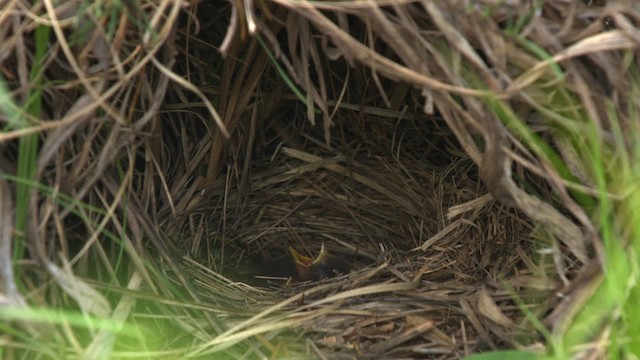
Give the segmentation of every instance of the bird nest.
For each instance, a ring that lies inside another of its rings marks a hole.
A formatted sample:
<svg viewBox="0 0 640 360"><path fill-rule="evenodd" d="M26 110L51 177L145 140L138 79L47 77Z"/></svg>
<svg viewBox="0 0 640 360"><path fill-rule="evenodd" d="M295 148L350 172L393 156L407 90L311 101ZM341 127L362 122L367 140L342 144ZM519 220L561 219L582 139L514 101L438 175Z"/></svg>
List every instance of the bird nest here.
<svg viewBox="0 0 640 360"><path fill-rule="evenodd" d="M180 240L190 268L197 265L204 284L209 268L233 282L241 282L257 289L271 289L278 312L267 308L261 319L235 326L229 336L256 328L278 328L282 325L308 334L318 352L328 357L356 355L389 356L440 356L455 357L482 350L518 346L514 332L522 331L523 309L549 295L556 284L538 271L543 258L534 254L533 227L522 215L494 202L481 182L469 158L460 151L455 139L440 118L398 119L368 118L366 123L356 127L355 113L346 112L339 116L342 139L334 133L330 144L325 144L323 131L300 120L290 123L296 134L295 149L279 137L271 138L252 160L244 178L229 175L241 164L229 163L223 170L228 176L206 192L218 202L189 210L189 224L202 224L196 229L182 229L183 233L200 235L196 239ZM325 254L329 259L316 259L330 268L316 278L301 276L294 266L297 251L311 260L318 254ZM207 302L218 303L219 292L207 295Z"/></svg>
<svg viewBox="0 0 640 360"><path fill-rule="evenodd" d="M480 351L509 348L583 356L585 347L604 357L619 317L621 305L609 305L610 316L595 310L578 322L576 314L603 282L601 267L610 249L624 250L637 236L634 201L638 105L637 62L639 10L632 3L597 1L436 1L314 2L284 0L216 2L183 1L91 2L7 2L0 13L0 118L5 130L0 136L0 311L9 356L28 358L114 358L132 356L187 358L215 356L233 358L457 358ZM633 276L621 289L615 304L623 304L637 288Z"/></svg>

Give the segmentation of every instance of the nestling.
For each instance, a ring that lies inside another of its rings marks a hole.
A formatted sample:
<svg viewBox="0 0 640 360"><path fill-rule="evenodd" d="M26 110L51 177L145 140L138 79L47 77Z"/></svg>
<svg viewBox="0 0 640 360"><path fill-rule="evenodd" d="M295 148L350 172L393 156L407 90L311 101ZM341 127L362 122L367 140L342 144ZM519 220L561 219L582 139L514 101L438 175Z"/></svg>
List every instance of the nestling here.
<svg viewBox="0 0 640 360"><path fill-rule="evenodd" d="M337 258L330 256L323 243L322 242L320 253L315 259L301 254L298 251L291 247L289 249L295 266L299 281L306 281L311 280L316 281L349 272L349 268L347 264Z"/></svg>

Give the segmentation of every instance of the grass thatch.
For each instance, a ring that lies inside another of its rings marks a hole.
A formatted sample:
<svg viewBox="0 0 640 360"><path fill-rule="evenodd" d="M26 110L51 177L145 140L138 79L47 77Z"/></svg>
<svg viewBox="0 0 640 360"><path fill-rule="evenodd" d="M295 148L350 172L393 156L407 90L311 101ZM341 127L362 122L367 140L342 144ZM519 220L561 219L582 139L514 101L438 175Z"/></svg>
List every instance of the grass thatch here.
<svg viewBox="0 0 640 360"><path fill-rule="evenodd" d="M212 358L457 358L480 352L513 349L512 357L628 358L640 352L637 306L638 251L638 148L640 7L633 2L544 1L305 2L284 0L265 2L50 2L7 2L0 13L0 119L4 125L0 138L0 305L2 358ZM328 280L295 282L289 248L312 257L323 247L352 268Z"/></svg>

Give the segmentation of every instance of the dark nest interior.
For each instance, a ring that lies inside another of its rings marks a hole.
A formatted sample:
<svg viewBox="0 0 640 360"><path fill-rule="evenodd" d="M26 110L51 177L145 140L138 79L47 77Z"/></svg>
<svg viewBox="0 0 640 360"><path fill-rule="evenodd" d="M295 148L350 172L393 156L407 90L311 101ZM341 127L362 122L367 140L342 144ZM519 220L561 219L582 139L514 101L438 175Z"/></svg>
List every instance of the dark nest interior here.
<svg viewBox="0 0 640 360"><path fill-rule="evenodd" d="M414 358L457 359L478 352L505 349L545 352L546 335L565 329L599 273L598 234L584 210L591 204L589 165L575 153L585 129L566 120L601 116L612 109L601 100L609 97L622 110L628 85L609 71L629 67L629 59L606 51L638 48L624 31L638 9L593 2L468 1L311 3L276 1L122 3L118 4L18 4L0 16L6 51L0 54L0 71L17 103L39 104L37 113L25 110L26 126L8 125L2 139L2 203L27 199L27 207L1 220L18 226L14 232L24 243L20 268L2 270L7 303L49 305L131 326L132 331L120 337L107 326L49 323L19 327L47 346L27 346L25 352L55 359L77 355L119 358L140 350L148 358ZM36 142L32 171L21 171L22 146ZM17 270L28 296L15 289L12 272ZM585 110L570 106L575 99L589 103ZM568 164L562 173L553 167L561 160Z"/></svg>

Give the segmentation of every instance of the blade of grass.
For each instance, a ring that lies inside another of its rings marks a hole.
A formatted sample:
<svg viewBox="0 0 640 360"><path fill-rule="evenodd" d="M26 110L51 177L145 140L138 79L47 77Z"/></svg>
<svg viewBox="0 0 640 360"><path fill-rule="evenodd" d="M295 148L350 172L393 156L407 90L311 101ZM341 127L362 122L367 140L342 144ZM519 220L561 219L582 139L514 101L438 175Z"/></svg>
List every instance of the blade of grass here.
<svg viewBox="0 0 640 360"><path fill-rule="evenodd" d="M35 29L35 41L34 62L30 74L30 84L32 84L32 88L25 104L25 112L36 118L40 118L42 114L42 72L49 41L50 27L41 25ZM14 247L13 255L16 265L18 259L22 259L24 252L24 241L26 234L26 221L28 214L29 200L31 188L19 182L16 186L16 212L15 225L17 237ZM37 165L37 157L39 141L39 134L35 133L24 136L19 141L19 147L17 177L28 180L35 180ZM15 123L21 128L29 127L30 125L23 117Z"/></svg>
<svg viewBox="0 0 640 360"><path fill-rule="evenodd" d="M258 33L255 37L269 58L271 62L278 72L281 77L289 88L301 102L305 104L305 106L309 106L305 96L295 84L293 80L289 77L287 73L278 62L277 60L269 48ZM316 114L320 113L320 110L313 108L313 110ZM313 106L313 104L310 105Z"/></svg>

